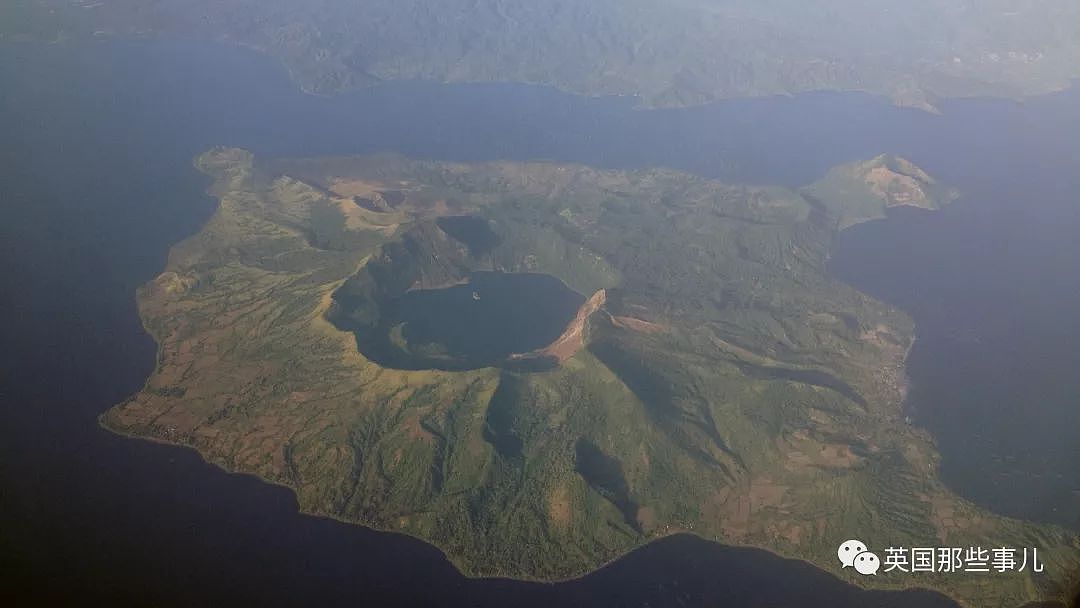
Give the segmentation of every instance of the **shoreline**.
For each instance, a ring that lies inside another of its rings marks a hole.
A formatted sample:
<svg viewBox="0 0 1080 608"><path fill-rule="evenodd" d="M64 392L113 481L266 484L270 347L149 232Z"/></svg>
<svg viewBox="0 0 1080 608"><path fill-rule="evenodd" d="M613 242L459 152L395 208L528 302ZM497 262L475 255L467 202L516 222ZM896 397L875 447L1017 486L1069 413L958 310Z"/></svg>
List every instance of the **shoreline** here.
<svg viewBox="0 0 1080 608"><path fill-rule="evenodd" d="M961 608L975 608L960 599L933 588L916 585L883 586L862 584L841 578L834 573L804 558L755 545L727 543L686 529L672 530L648 539L641 543L581 574L558 578L546 578L472 573L441 546L425 538L403 531L345 518L330 513L305 510L300 504L294 488L286 483L265 477L258 474L232 469L220 463L209 460L203 452L191 445L153 435L140 435L112 428L105 420L106 410L97 417L99 428L122 438L188 450L195 453L201 461L227 474L252 478L271 486L288 490L293 498L297 515L328 520L351 526L358 526L378 533L398 535L416 540L439 551L451 567L464 578L472 580L501 580L542 584L551 586L580 581L601 571L656 542L672 537L682 535L690 536L725 548L760 551L783 560L804 563L844 584L866 591L901 592L914 590L935 593L948 599Z"/></svg>
<svg viewBox="0 0 1080 608"><path fill-rule="evenodd" d="M192 448L202 461L230 474L249 475L265 483L286 488L292 493L299 514L332 520L351 525L358 525L374 531L399 534L413 538L437 549L459 574L469 579L501 579L553 584L580 580L611 565L632 553L658 540L680 534L687 534L724 547L751 549L762 551L785 560L802 561L822 572L830 574L839 581L867 590L902 591L908 589L922 589L939 594L962 606L972 605L937 588L902 583L896 584L883 583L880 579L859 579L855 582L844 579L832 569L791 553L756 544L727 543L717 538L681 528L667 530L662 533L636 539L630 547L616 551L610 559L600 560L579 573L564 577L552 578L480 573L468 566L467 554L453 555L432 539L396 528L331 513L318 509L308 510L301 504L295 487L287 481L269 478L259 474L240 470L222 462L209 459L206 454L195 445L158 433L134 433L113 427L108 421L109 413L116 407L130 401L146 390L154 375L150 374L145 381L142 388L122 402L99 414L98 425L117 435L166 445ZM155 372L159 368L162 357L162 344L147 327L140 305L138 309L143 330L154 339L157 346ZM914 335L901 360L902 367L915 343ZM145 286L136 292L136 300L142 299ZM603 298L604 290L600 290L589 299ZM213 175L206 167L195 165L204 172ZM316 315L325 321L325 309ZM940 481L936 474L928 474L935 481ZM579 310L579 314L588 307L588 302ZM221 198L211 191L211 197ZM347 337L349 332L341 332Z"/></svg>

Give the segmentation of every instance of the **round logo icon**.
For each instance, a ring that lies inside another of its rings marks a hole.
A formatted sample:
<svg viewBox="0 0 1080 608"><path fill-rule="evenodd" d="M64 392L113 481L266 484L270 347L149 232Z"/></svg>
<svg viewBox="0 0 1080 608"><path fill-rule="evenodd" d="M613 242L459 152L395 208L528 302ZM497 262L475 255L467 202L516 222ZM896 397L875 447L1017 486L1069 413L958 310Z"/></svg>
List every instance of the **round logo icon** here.
<svg viewBox="0 0 1080 608"><path fill-rule="evenodd" d="M856 556L853 564L856 571L863 575L876 575L881 564L878 556L872 552L864 551Z"/></svg>
<svg viewBox="0 0 1080 608"><path fill-rule="evenodd" d="M843 568L854 566L855 557L859 554L867 551L867 546L861 541L853 539L843 542L838 549L837 554Z"/></svg>

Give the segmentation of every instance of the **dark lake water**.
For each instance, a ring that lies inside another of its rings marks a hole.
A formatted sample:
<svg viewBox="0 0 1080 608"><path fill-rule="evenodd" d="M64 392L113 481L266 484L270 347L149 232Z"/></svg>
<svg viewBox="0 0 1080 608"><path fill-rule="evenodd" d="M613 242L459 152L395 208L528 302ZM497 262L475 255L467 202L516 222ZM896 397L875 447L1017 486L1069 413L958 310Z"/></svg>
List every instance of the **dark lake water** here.
<svg viewBox="0 0 1080 608"><path fill-rule="evenodd" d="M422 352L426 344L437 350L437 356L445 356L454 362L453 367L475 368L498 364L512 353L523 353L546 346L558 338L584 302L584 297L550 275L527 273L475 272L471 275L467 283L440 289L412 290L398 298L386 312L392 325L401 324L402 336L411 350Z"/></svg>
<svg viewBox="0 0 1080 608"><path fill-rule="evenodd" d="M462 160L548 158L609 167L669 166L739 181L801 185L835 164L888 151L906 156L966 193L962 202L939 214L904 213L842 234L832 266L846 280L909 311L918 322L919 341L910 360L912 417L938 438L946 480L959 492L997 511L1080 527L1079 375L1080 303L1080 169L1080 91L1019 103L984 100L949 101L938 116L894 107L884 100L857 94L825 94L727 103L687 110L640 112L627 100L578 98L542 88L505 85L444 86L404 83L329 98L301 95L273 62L245 51L197 44L133 42L67 46L0 45L0 577L0 603L110 600L126 604L366 605L525 606L950 606L934 593L867 593L807 565L681 536L655 543L582 580L554 585L462 578L436 550L418 541L297 514L291 492L205 465L192 451L116 437L97 428L97 414L138 389L154 364L154 346L136 318L133 290L161 270L169 246L198 229L214 208L190 159L213 144L244 146L264 155L303 156L392 150L416 157Z"/></svg>

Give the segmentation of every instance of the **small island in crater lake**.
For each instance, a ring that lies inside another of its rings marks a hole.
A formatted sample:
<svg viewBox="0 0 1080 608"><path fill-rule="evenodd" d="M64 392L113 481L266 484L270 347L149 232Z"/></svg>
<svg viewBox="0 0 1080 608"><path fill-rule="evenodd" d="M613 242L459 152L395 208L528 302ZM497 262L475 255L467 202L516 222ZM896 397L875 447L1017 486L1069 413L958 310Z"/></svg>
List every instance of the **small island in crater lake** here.
<svg viewBox="0 0 1080 608"><path fill-rule="evenodd" d="M553 581L581 576L655 539L684 531L730 545L753 546L809 562L855 584L878 589L922 587L939 590L967 606L1008 607L1063 598L1080 551L1074 532L998 516L954 495L937 478L938 453L928 433L904 422L905 359L915 337L907 315L830 277L824 267L837 231L903 204L935 209L958 196L906 160L889 156L839 167L803 190L732 185L672 170L608 171L573 165L509 162L465 164L413 160L387 155L299 160L257 159L245 150L218 148L196 159L221 205L200 232L173 247L164 272L137 292L139 314L159 346L158 365L142 391L102 415L102 424L116 432L192 447L212 463L292 488L304 512L412 535L438 546L464 574ZM887 547L1037 547L1046 570L985 577L941 574L859 576L839 566L836 545L854 535L881 553Z"/></svg>

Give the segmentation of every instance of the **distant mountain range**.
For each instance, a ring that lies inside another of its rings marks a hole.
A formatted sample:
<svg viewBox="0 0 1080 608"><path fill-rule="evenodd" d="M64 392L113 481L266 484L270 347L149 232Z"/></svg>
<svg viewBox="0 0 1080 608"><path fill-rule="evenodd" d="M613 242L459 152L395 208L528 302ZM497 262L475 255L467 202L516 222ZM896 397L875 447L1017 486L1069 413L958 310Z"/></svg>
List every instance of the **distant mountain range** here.
<svg viewBox="0 0 1080 608"><path fill-rule="evenodd" d="M941 97L990 95L1016 98L1063 89L1080 73L1080 4L1072 0L732 0L316 0L300 2L288 0L22 0L2 9L0 33L47 35L186 33L222 39L263 50L280 59L304 89L323 93L387 79L417 79L454 82L507 81L545 84L583 95L636 95L649 107L694 105L727 98L775 95L820 90L860 90L887 96L902 104L931 109Z"/></svg>

